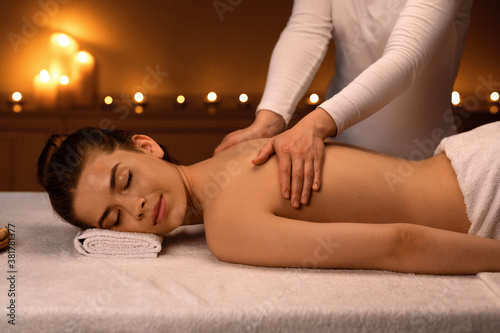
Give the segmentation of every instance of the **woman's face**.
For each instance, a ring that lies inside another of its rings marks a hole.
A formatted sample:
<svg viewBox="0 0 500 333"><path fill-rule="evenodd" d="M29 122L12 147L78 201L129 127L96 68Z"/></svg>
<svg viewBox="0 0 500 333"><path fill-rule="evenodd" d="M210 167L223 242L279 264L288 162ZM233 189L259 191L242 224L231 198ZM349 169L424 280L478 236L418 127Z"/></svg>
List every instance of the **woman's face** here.
<svg viewBox="0 0 500 333"><path fill-rule="evenodd" d="M152 139L142 136L152 141L140 146L143 153L123 150L116 150L111 153L95 152L88 156L75 192L74 207L77 218L93 227L120 231L152 233L162 235L172 231L183 223L187 205L187 199L183 183L176 166L161 160L163 152Z"/></svg>

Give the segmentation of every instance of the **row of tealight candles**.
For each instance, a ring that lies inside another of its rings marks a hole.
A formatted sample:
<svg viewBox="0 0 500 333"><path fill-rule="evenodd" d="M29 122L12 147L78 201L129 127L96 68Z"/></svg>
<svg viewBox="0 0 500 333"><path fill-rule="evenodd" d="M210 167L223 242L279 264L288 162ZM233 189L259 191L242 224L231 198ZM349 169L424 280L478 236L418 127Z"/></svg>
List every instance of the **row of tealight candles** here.
<svg viewBox="0 0 500 333"><path fill-rule="evenodd" d="M79 50L78 44L74 38L62 33L56 33L51 36L49 43L50 61L47 68L43 69L35 77L33 82L34 94L34 98L38 107L43 108L65 107L76 106L87 106L94 103L97 92L95 65L95 59L88 51Z"/></svg>

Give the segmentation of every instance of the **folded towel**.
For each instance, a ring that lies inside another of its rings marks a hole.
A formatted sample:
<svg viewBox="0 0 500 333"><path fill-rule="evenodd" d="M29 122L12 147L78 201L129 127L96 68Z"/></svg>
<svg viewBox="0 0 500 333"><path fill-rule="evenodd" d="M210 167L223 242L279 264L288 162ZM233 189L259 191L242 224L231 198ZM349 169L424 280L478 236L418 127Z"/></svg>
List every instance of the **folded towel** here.
<svg viewBox="0 0 500 333"><path fill-rule="evenodd" d="M77 234L74 240L74 245L77 251L82 254L87 256L105 258L109 257L122 258L155 258L161 250L161 246L163 237L157 235L144 233L124 232L102 229L97 229L93 228L82 231Z"/></svg>

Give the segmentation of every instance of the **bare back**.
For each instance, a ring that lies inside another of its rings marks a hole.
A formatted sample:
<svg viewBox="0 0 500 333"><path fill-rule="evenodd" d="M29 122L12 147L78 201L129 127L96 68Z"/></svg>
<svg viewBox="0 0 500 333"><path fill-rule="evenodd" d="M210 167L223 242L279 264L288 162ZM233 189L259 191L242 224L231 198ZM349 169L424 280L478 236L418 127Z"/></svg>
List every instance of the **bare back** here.
<svg viewBox="0 0 500 333"><path fill-rule="evenodd" d="M315 222L403 223L417 224L466 233L470 226L466 213L464 201L454 172L449 161L443 154L424 161L408 161L337 143L327 144L323 169L323 178L320 191L312 193L310 204L298 209L291 207L289 200L284 199L279 191L278 164L276 156L271 157L269 161L260 166L254 166L250 161L255 155L266 140L253 140L229 149L212 160L217 167L212 170L214 182L219 184L217 195L208 204L205 211L205 225L214 219L228 218L236 221L241 216L258 218L264 214L271 214L287 218Z"/></svg>

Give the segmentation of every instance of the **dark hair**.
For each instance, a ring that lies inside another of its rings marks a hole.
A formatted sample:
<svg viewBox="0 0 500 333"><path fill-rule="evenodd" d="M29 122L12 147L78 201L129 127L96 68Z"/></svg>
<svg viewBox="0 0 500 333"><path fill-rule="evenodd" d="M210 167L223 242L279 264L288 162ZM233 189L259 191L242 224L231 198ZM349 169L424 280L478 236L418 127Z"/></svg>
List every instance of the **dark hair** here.
<svg viewBox="0 0 500 333"><path fill-rule="evenodd" d="M48 140L38 160L37 175L38 180L48 193L53 209L61 218L78 227L86 229L91 227L77 218L74 209L74 192L76 188L88 155L94 151L106 152L110 153L118 149L141 152L132 140L133 134L127 131L117 130L108 131L90 127L81 129L69 135L52 135ZM177 164L175 160L171 158L166 149L161 144L160 146L164 152L163 160Z"/></svg>

